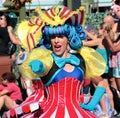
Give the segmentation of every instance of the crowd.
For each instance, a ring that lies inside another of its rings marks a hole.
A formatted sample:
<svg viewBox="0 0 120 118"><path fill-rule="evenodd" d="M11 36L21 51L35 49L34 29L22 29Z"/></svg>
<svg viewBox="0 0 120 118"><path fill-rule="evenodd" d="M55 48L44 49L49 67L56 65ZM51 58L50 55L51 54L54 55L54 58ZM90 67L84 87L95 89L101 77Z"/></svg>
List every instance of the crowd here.
<svg viewBox="0 0 120 118"><path fill-rule="evenodd" d="M50 118L73 118L120 118L120 32L119 28L120 24L120 0L113 0L109 15L105 16L102 23L98 25L97 31L92 24L87 24L83 27L84 20L83 22L85 12L83 7L76 11L72 11L66 7L61 7L55 6L43 13L42 10L37 8L38 16L34 16L29 20L25 20L24 22L18 23L17 32L17 36L14 32L14 28L10 25L10 17L5 13L0 13L0 82L0 114L2 118ZM10 41L15 44L21 47L17 56L16 56L14 51L8 55L8 45ZM15 63L19 70L21 83L17 81L16 76L12 70L13 63ZM24 99L24 92L19 85L22 84L22 88L24 88L27 96L26 95ZM82 15L79 22L76 15Z"/></svg>

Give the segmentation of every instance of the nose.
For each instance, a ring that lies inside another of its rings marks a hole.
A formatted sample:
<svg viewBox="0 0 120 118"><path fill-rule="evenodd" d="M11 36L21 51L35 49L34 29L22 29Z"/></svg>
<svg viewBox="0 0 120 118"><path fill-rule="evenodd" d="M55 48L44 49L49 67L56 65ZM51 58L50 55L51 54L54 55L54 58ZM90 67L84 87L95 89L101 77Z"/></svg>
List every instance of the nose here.
<svg viewBox="0 0 120 118"><path fill-rule="evenodd" d="M57 43L58 43L59 40L58 37L55 37L55 38L54 42Z"/></svg>

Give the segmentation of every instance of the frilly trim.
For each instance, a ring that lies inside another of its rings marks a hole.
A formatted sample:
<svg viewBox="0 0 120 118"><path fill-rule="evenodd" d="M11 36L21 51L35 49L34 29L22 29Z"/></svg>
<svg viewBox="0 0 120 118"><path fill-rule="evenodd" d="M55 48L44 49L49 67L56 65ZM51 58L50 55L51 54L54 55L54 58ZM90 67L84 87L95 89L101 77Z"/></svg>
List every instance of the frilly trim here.
<svg viewBox="0 0 120 118"><path fill-rule="evenodd" d="M82 47L78 52L81 54L85 61L86 69L85 78L89 79L92 78L101 76L105 71L106 69L106 63L104 59L97 51L92 48L88 47Z"/></svg>
<svg viewBox="0 0 120 118"><path fill-rule="evenodd" d="M19 65L18 64L19 70L22 74L23 77L26 78L33 80L37 78L38 77L42 77L46 75L47 75L51 68L53 64L53 59L51 53L51 51L43 48L37 48L33 49L31 53L29 53L27 58L24 62L23 64ZM33 72L32 71L32 70L29 65L31 61L33 61L34 60L39 60L44 64L45 68L45 72L41 74L36 74Z"/></svg>

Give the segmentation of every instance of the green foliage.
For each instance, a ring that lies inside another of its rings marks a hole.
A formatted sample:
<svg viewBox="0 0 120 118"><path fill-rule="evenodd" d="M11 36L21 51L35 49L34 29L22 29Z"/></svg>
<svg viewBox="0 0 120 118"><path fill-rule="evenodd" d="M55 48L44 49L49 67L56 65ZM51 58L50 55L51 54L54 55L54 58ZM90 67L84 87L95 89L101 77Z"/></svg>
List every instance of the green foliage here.
<svg viewBox="0 0 120 118"><path fill-rule="evenodd" d="M103 13L99 12L95 12L97 13L92 13L86 14L85 25L88 24L92 24L93 25L95 29L97 29L99 24L103 22L103 18L109 14L108 12L101 12Z"/></svg>
<svg viewBox="0 0 120 118"><path fill-rule="evenodd" d="M90 3L88 4L93 3L94 3L94 0L81 0L82 4L83 2L86 3Z"/></svg>

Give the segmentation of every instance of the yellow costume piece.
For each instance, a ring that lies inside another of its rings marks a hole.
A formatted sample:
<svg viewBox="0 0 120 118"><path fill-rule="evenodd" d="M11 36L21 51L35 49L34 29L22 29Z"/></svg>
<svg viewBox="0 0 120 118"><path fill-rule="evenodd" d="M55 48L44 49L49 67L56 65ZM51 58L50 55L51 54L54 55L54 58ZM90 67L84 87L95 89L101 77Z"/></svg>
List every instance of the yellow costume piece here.
<svg viewBox="0 0 120 118"><path fill-rule="evenodd" d="M83 25L84 21L85 13L85 8L83 7L81 7L75 11L73 11L64 6L60 7L56 6L54 6L45 12L42 11L40 7L38 7L34 10L39 14L39 18L43 20L44 20L44 21L47 25L54 26L62 25L68 20L74 16L77 15L81 17L78 17L78 19L73 18L75 19L73 20L76 20L78 22L79 22L79 24ZM82 21L78 21L79 20L80 20Z"/></svg>
<svg viewBox="0 0 120 118"><path fill-rule="evenodd" d="M51 8L48 11L44 12L38 7L37 9L36 7L36 11L39 15L38 17L34 16L28 21L24 21L19 24L18 25L17 30L17 34L22 43L22 47L27 51L29 52L28 57L24 63L19 66L19 68L22 74L25 78L35 79L35 78L40 76L41 77L45 76L49 71L51 68L53 63L53 59L51 55L51 51L50 51L46 49L38 48L34 49L34 48L42 38L42 28L46 25L55 26L62 25L67 21L71 20L73 25L75 21L80 24L82 25L84 21L84 11L85 11L84 7L81 7L75 11L73 11L64 6L62 7L55 6ZM85 61L86 65L86 70L85 77L88 78L94 77L102 75L105 71L106 67L106 63L100 54L93 49L88 47L82 47L78 52L81 54ZM42 61L46 68L46 69L45 73L38 75L32 72L32 71L29 65L30 62L36 59ZM76 14L78 16L76 17Z"/></svg>
<svg viewBox="0 0 120 118"><path fill-rule="evenodd" d="M51 55L51 51L43 48L37 48L33 49L31 53L29 53L27 58L20 66L19 64L19 69L22 74L23 77L26 78L31 79L32 80L37 78L38 77L42 77L46 75L47 75L47 74L50 70L52 66L53 62L53 59ZM29 65L31 61L33 61L34 60L39 60L44 64L45 68L45 72L42 74L36 74L33 72L32 71L30 66Z"/></svg>
<svg viewBox="0 0 120 118"><path fill-rule="evenodd" d="M17 25L16 33L21 42L22 49L23 47L27 52L31 52L34 47L38 44L42 37L42 29L46 24L48 25L55 26L62 25L68 20L70 20L74 25L74 22L78 22L76 23L79 24L83 25L85 13L85 11L84 7L81 7L75 11L73 11L64 6L61 7L55 6L51 8L49 8L51 9L45 12L42 11L40 7L36 8L36 12L40 15L38 17L34 16L33 15L29 21L25 20L21 22ZM74 17L78 16L77 17L77 18Z"/></svg>
<svg viewBox="0 0 120 118"><path fill-rule="evenodd" d="M82 47L78 52L81 54L85 61L86 66L86 70L85 77L89 79L92 77L92 78L95 77L101 76L105 71L106 67L106 63L104 59L97 51L92 48L88 47Z"/></svg>
<svg viewBox="0 0 120 118"><path fill-rule="evenodd" d="M38 44L40 39L41 39L42 35L42 30L41 30L44 25L44 22L42 21L37 17L33 16L29 21L25 20L18 24L17 28L17 32L16 33L21 42L21 46L28 52L32 52L30 51Z"/></svg>

